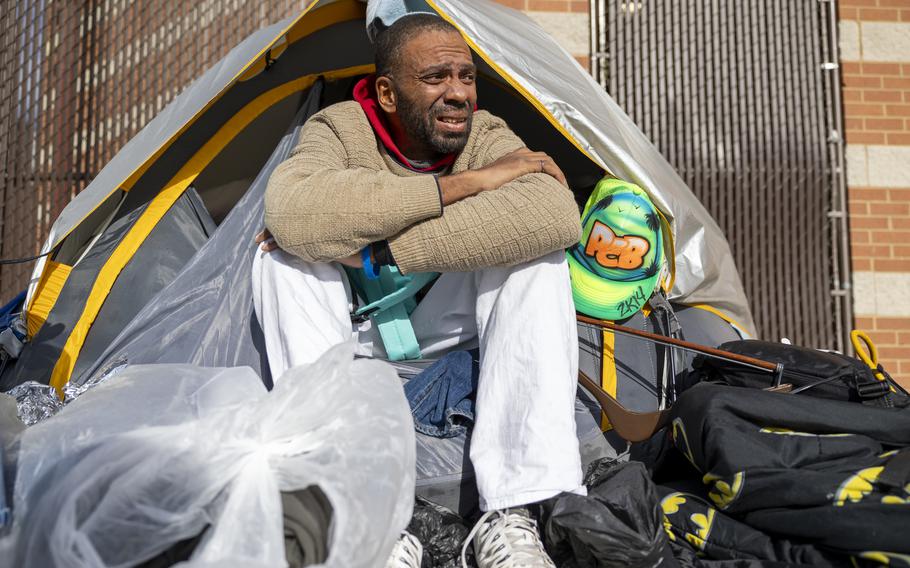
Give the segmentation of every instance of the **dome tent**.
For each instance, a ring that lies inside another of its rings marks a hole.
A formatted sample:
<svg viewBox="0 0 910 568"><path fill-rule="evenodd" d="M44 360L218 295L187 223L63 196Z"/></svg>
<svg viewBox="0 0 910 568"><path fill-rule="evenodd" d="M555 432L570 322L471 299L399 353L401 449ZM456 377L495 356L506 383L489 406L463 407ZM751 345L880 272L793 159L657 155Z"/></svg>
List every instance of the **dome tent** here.
<svg viewBox="0 0 910 568"><path fill-rule="evenodd" d="M262 371L247 279L252 235L261 227L261 193L268 178L262 171L293 117L321 77L324 87L317 108L348 98L353 81L372 70L372 49L364 31L364 4L353 0L312 1L299 15L254 33L200 77L131 140L57 218L41 251L53 254L37 263L26 301L30 343L0 381L4 390L24 380L39 380L61 388L71 380L79 384L118 363L186 362L204 365L248 365ZM570 56L524 14L488 1L459 2L438 0L427 4L460 29L477 56L480 106L504 118L531 148L548 152L561 165L580 201L605 172L643 186L665 218L670 265L666 285L674 302L711 307L751 331L751 316L726 240L717 225L680 178L617 105Z"/></svg>

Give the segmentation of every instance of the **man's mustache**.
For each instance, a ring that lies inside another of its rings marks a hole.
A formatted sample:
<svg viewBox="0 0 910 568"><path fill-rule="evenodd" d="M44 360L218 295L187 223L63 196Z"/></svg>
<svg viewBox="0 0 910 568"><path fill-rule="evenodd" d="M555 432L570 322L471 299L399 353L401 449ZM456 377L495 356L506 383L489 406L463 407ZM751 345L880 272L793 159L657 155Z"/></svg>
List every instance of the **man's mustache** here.
<svg viewBox="0 0 910 568"><path fill-rule="evenodd" d="M446 103L439 106L434 105L431 110L433 119L442 115L449 114L456 114L458 113L469 114L470 110L470 106L467 101L461 105L454 105Z"/></svg>

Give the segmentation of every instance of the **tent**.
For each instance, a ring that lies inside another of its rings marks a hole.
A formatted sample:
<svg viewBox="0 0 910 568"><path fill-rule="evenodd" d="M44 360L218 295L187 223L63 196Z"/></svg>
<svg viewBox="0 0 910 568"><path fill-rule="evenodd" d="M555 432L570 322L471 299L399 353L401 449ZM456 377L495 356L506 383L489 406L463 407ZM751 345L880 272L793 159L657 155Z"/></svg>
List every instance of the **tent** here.
<svg viewBox="0 0 910 568"><path fill-rule="evenodd" d="M37 380L61 389L69 383L79 385L126 363L187 363L205 366L251 366L268 383L259 328L253 316L249 278L253 236L262 226L262 194L270 172L294 145L294 118L347 98L356 79L372 71L373 54L364 27L365 4L354 0L313 0L300 14L252 34L192 84L136 135L59 215L41 251L51 253L37 263L27 292L25 314L30 340L15 365L10 365L0 378L0 391L26 380ZM524 14L488 1L430 0L429 5L458 28L476 54L480 106L503 117L530 147L548 152L560 164L580 202L605 172L645 187L665 218L670 263L665 285L673 302L709 309L748 333L754 325L725 236L684 182L619 107L570 56Z"/></svg>

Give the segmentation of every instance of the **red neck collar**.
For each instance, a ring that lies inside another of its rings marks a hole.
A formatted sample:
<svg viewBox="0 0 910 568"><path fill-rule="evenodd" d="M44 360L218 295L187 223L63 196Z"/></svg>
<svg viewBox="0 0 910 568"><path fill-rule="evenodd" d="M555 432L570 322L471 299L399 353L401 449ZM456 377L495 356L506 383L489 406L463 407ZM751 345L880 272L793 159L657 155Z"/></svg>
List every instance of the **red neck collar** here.
<svg viewBox="0 0 910 568"><path fill-rule="evenodd" d="M378 102L375 92L375 75L369 75L358 82L355 86L353 92L354 99L360 104L374 131L388 152L394 156L399 162L412 171L424 173L435 172L453 164L456 158L456 154L449 154L427 168L417 168L404 155L396 145L390 133L387 122Z"/></svg>

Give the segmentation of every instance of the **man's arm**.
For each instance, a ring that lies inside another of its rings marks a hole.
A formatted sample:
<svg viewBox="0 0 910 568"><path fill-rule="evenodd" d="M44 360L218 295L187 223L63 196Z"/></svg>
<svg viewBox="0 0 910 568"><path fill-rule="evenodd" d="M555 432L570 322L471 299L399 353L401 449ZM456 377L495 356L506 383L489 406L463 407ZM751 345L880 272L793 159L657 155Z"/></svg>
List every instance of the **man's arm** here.
<svg viewBox="0 0 910 568"><path fill-rule="evenodd" d="M577 243L581 235L579 212L572 193L547 162L544 166L545 173L525 173L519 175L510 167L521 167L540 172L539 153L520 155L524 144L500 119L491 116L491 121L468 165L469 171L440 179L445 199L448 182L460 183L458 178L486 180L487 185L498 189L487 187L446 206L443 216L425 220L407 228L388 240L397 265L405 273L431 271L470 271L489 266L512 265L532 260ZM502 164L503 160L516 155L522 163ZM507 176L511 180L501 184L498 176Z"/></svg>
<svg viewBox="0 0 910 568"><path fill-rule="evenodd" d="M543 152L535 152L523 147L499 158L490 164L480 169L472 169L456 174L439 178L440 189L443 205L446 206L484 191L497 189L522 176L532 173L546 173L567 187L567 182L563 173L551 158Z"/></svg>
<svg viewBox="0 0 910 568"><path fill-rule="evenodd" d="M328 262L352 256L368 245L396 234L414 224L441 214L440 191L433 176L400 177L390 172L348 168L345 149L331 122L321 115L315 115L303 127L299 142L289 158L277 167L269 181L265 196L265 224L281 248L311 262Z"/></svg>

